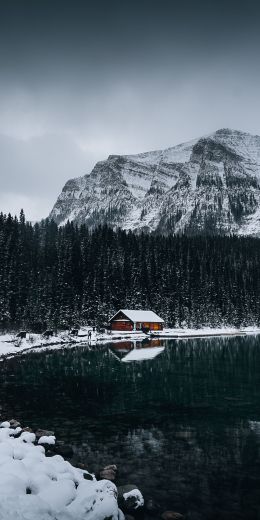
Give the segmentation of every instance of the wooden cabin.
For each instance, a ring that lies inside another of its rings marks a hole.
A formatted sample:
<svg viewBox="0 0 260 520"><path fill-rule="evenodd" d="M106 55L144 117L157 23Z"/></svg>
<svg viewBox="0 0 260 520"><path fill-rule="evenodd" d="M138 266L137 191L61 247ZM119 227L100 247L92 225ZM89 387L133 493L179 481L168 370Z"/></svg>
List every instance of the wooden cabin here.
<svg viewBox="0 0 260 520"><path fill-rule="evenodd" d="M121 309L109 320L110 324L110 331L122 331L126 332L131 331L140 331L159 330L163 330L164 323L163 319L156 314L152 311L148 310L145 311L141 310L131 310Z"/></svg>

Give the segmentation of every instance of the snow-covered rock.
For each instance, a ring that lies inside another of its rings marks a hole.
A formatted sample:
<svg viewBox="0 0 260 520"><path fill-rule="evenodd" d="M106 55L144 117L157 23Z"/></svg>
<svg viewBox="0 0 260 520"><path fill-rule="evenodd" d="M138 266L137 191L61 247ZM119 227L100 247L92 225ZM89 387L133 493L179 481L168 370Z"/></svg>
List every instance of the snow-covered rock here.
<svg viewBox="0 0 260 520"><path fill-rule="evenodd" d="M127 485L119 486L118 489L118 499L120 506L124 512L127 512L135 510L141 508L144 504L144 500L141 492L135 485L129 484L125 484Z"/></svg>
<svg viewBox="0 0 260 520"><path fill-rule="evenodd" d="M107 518L114 520L122 520L124 517L118 508L117 501L117 488L113 483L107 480L84 480L84 471L74 467L60 456L46 457L43 446L32 444L35 440L35 435L29 432L23 432L19 438L13 438L15 430L5 427L0 430L0 520L103 520Z"/></svg>
<svg viewBox="0 0 260 520"><path fill-rule="evenodd" d="M56 436L50 435L48 436L43 436L39 438L38 443L39 444L44 444L55 445L56 438L54 437Z"/></svg>
<svg viewBox="0 0 260 520"><path fill-rule="evenodd" d="M157 230L163 233L194 232L206 230L210 232L227 233L235 233L247 235L260 235L260 137L246 133L223 128L210 135L168 149L127 156L110 155L107 160L98 162L91 173L68 181L59 196L50 215L58 224L65 223L68 219L80 223L85 223L90 227L106 223L114 227L136 230Z"/></svg>
<svg viewBox="0 0 260 520"><path fill-rule="evenodd" d="M27 443L34 443L36 440L36 436L33 432L23 431L20 436L19 439L21 441Z"/></svg>
<svg viewBox="0 0 260 520"><path fill-rule="evenodd" d="M142 494L139 489L136 488L132 490L123 494L123 497L126 502L127 502L131 499L132 499L134 504L132 508L136 509L143 506L144 504L144 500Z"/></svg>
<svg viewBox="0 0 260 520"><path fill-rule="evenodd" d="M5 421L0 424L0 428L10 428L10 422L6 421Z"/></svg>

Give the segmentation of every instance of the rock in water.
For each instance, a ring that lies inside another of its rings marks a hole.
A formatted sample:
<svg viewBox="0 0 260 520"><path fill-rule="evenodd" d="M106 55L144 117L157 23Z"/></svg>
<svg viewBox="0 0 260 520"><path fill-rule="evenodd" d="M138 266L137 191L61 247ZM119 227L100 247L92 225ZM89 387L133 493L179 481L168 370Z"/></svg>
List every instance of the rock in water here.
<svg viewBox="0 0 260 520"><path fill-rule="evenodd" d="M18 420L12 419L8 422L10 422L10 426L13 428L16 428L21 426L20 423L21 422L16 421Z"/></svg>
<svg viewBox="0 0 260 520"><path fill-rule="evenodd" d="M69 458L73 457L73 448L69 445L68 445L61 441L58 441L56 444L54 449L56 453L60 455L65 458Z"/></svg>
<svg viewBox="0 0 260 520"><path fill-rule="evenodd" d="M99 477L100 475L100 479L105 479L113 481L115 481L117 473L117 466L115 465L109 465L100 470Z"/></svg>
<svg viewBox="0 0 260 520"><path fill-rule="evenodd" d="M165 511L161 516L162 520L184 520L185 517L180 513L172 511Z"/></svg>
<svg viewBox="0 0 260 520"><path fill-rule="evenodd" d="M148 513L153 516L158 516L161 510L162 510L160 505L157 503L151 498L149 498L146 502L145 504L145 508Z"/></svg>
<svg viewBox="0 0 260 520"><path fill-rule="evenodd" d="M103 224L138 231L159 231L163 233L177 233L182 232L195 233L203 231L210 233L253 235L260 236L260 137L243 132L226 129L221 129L210 135L168 149L126 156L110 155L108 159L97 163L91 173L68 181L59 196L50 215L58 224L64 223L69 219L79 224L84 223L91 228Z"/></svg>
<svg viewBox="0 0 260 520"><path fill-rule="evenodd" d="M144 506L144 500L142 494L138 488L134 485L128 484L126 485L117 487L118 495L118 500L119 506L122 510L123 512L134 511Z"/></svg>
<svg viewBox="0 0 260 520"><path fill-rule="evenodd" d="M35 432L35 434L37 439L40 439L38 438L45 436L43 437L48 436L54 436L54 432L49 430L39 429Z"/></svg>

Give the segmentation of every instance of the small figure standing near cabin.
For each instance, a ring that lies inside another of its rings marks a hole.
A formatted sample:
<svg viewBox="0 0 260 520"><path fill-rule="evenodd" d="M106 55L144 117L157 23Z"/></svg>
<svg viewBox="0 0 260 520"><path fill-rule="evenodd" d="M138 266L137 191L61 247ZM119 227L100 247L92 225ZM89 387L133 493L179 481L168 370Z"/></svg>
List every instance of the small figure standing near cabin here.
<svg viewBox="0 0 260 520"><path fill-rule="evenodd" d="M90 329L88 332L88 340L91 341L91 337L92 333Z"/></svg>

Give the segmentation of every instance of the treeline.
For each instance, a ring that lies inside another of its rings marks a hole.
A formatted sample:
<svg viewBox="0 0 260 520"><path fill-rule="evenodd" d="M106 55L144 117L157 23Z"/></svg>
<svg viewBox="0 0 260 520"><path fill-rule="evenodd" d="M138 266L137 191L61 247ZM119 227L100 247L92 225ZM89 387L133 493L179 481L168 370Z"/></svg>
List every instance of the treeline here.
<svg viewBox="0 0 260 520"><path fill-rule="evenodd" d="M107 227L100 227L91 232L84 226L78 227L71 222L59 228L52 220L33 225L27 222L22 211L19 218L0 214L0 329L15 329L23 327L39 332L46 328L66 328L84 323L100 326L119 308L134 308L151 309L160 314L169 326L235 325L260 324L259 306L260 298L260 240L253 238L193 236L162 236L154 234L136 234L120 230L114 231Z"/></svg>

